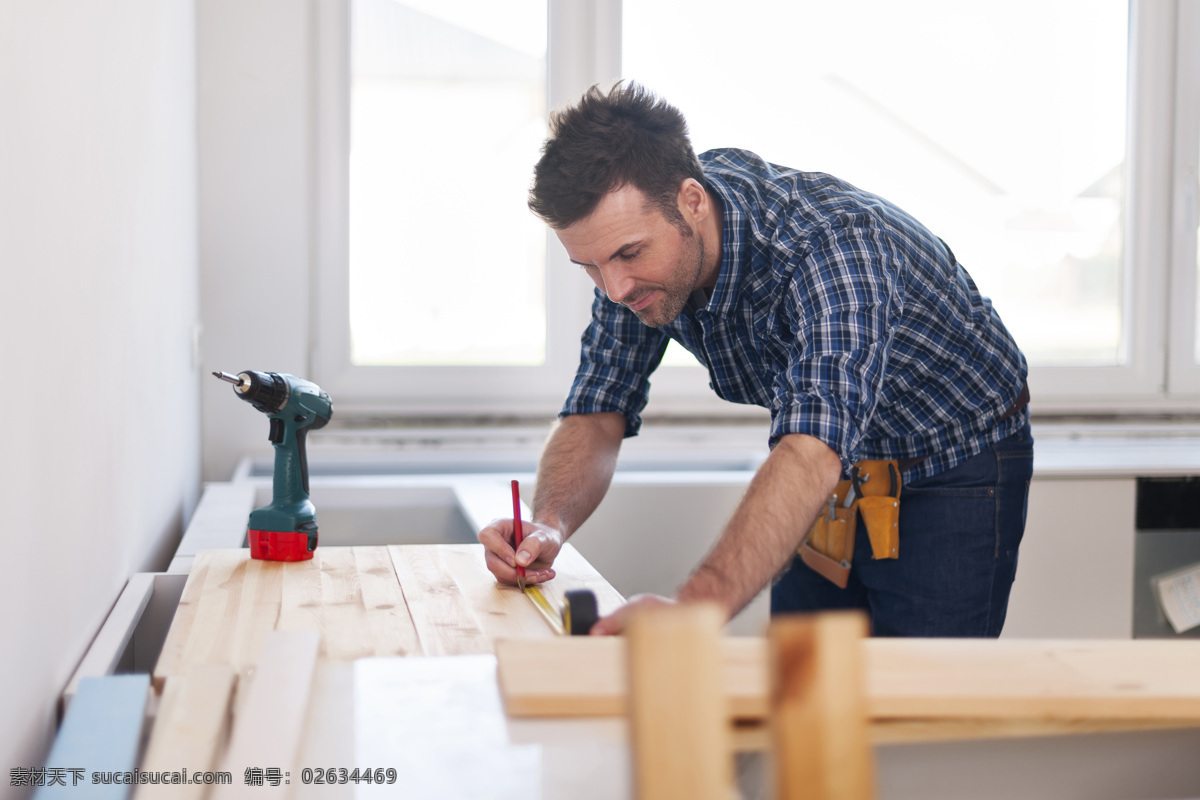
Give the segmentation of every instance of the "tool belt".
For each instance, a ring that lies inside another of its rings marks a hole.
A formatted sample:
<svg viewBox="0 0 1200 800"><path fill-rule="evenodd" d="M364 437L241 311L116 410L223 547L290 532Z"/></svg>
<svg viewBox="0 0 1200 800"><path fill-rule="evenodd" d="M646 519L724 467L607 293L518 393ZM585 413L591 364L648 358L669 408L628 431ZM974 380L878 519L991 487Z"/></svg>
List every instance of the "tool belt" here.
<svg viewBox="0 0 1200 800"><path fill-rule="evenodd" d="M875 559L893 559L898 557L898 527L901 486L900 474L923 461L928 456L896 460L862 460L852 466L850 480L839 482L797 552L805 564L841 588L847 587L854 550L858 516L862 515ZM1016 414L1028 404L1030 398L1027 383L997 422L1001 422Z"/></svg>
<svg viewBox="0 0 1200 800"><path fill-rule="evenodd" d="M841 588L847 586L854 550L858 516L862 515L875 559L898 558L898 527L901 484L899 462L895 460L862 460L852 466L850 479L839 482L799 549L799 556L805 564Z"/></svg>

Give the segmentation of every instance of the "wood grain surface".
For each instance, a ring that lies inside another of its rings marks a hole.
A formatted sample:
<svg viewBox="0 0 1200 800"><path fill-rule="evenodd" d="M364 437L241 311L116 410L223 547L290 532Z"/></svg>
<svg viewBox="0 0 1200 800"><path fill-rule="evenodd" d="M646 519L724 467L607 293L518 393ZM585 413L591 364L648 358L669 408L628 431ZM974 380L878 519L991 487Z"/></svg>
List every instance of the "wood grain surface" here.
<svg viewBox="0 0 1200 800"><path fill-rule="evenodd" d="M719 642L725 614L714 604L689 604L639 610L631 615L627 632L630 683L629 726L633 748L636 795L640 800L673 800L680 797L695 800L727 800L733 792L733 762L730 751L727 708L723 700Z"/></svg>
<svg viewBox="0 0 1200 800"><path fill-rule="evenodd" d="M440 546L392 546L388 548L425 655L491 654L495 641L502 638L541 639L554 638L555 634L530 600L514 586L500 585L486 569L481 545L444 545ZM552 606L561 607L565 590L590 589L596 594L600 614L610 613L624 600L572 546L565 545L555 562L556 578L540 586Z"/></svg>
<svg viewBox="0 0 1200 800"><path fill-rule="evenodd" d="M497 642L498 678L508 715L518 717L622 716L627 713L626 651L624 638L588 637L526 640L502 640ZM767 713L766 640L729 636L721 641L723 685L731 717L737 720L762 721Z"/></svg>
<svg viewBox="0 0 1200 800"><path fill-rule="evenodd" d="M871 746L864 690L861 641L867 636L869 622L865 613L858 611L844 611L819 614L782 616L771 623L768 632L770 687L769 727L776 800L869 800L876 796L874 753Z"/></svg>
<svg viewBox="0 0 1200 800"><path fill-rule="evenodd" d="M231 773L234 779L232 783L214 786L212 800L230 800L261 797L265 787L249 784L244 778L249 768L273 768L281 770L278 779L299 774L297 759L303 734L319 650L319 634L311 630L271 631L263 643L261 657L247 686L241 693L228 748L222 761L222 769Z"/></svg>
<svg viewBox="0 0 1200 800"><path fill-rule="evenodd" d="M1155 724L1200 723L1200 641L1114 641L868 639L862 643L866 677L869 715L873 721L904 720L909 726L923 721L1048 723L1062 732L1082 723L1091 729L1110 721L1117 729ZM591 638L585 640L507 641L497 646L500 682L510 716L624 715L626 709L623 640ZM761 721L767 714L766 640L729 638L724 640L725 690L735 718Z"/></svg>
<svg viewBox="0 0 1200 800"><path fill-rule="evenodd" d="M377 656L491 653L498 637L536 638L554 635L531 602L514 587L500 586L486 568L481 544L317 548L312 561L274 562L250 559L247 549L199 551L153 675L156 687L195 664L226 664L245 677L258 661L266 635L275 630L313 630L321 633L320 660L335 661ZM602 614L617 608L623 598L568 544L555 563L557 578L542 586L550 601L561 604L564 591L584 587L595 591Z"/></svg>
<svg viewBox="0 0 1200 800"><path fill-rule="evenodd" d="M227 665L200 664L192 666L185 674L171 677L166 683L141 768L145 771L174 772L185 767L191 775L215 769L228 732L231 701L235 678L232 668ZM176 785L149 784L136 787L135 800L202 800L211 788L203 784L189 783Z"/></svg>

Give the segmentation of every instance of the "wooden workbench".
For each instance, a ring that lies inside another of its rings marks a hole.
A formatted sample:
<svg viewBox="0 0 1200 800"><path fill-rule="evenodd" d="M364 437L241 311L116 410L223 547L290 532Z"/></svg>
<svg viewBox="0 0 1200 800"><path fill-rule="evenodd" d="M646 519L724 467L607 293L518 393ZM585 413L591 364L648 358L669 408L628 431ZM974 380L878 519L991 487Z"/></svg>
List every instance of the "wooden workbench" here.
<svg viewBox="0 0 1200 800"><path fill-rule="evenodd" d="M273 630L315 630L321 634L320 660L346 661L375 656L491 654L500 638L550 638L555 635L533 605L515 587L499 585L485 567L482 545L408 545L363 547L319 547L310 561L288 563L252 560L247 549L200 551L193 566L153 675L159 689L168 676L181 674L192 664L228 664L243 676L256 665L266 634ZM622 596L568 543L555 561L556 578L542 587L549 600L560 604L565 590L587 588L596 594L601 615L622 604Z"/></svg>
<svg viewBox="0 0 1200 800"><path fill-rule="evenodd" d="M397 768L406 796L481 798L614 798L625 793L628 753L620 720L509 721L504 715L496 680L495 643L502 639L540 640L556 636L531 601L513 587L499 585L486 569L481 545L413 545L366 547L320 547L311 561L286 563L252 560L246 548L198 552L152 677L160 693L174 679L209 665L229 667L237 676L235 719L245 685L251 685L270 635L276 631L314 631L320 634L319 653L307 709L301 721L298 768ZM551 603L561 603L565 590L587 588L595 593L601 615L621 605L623 597L568 543L555 561L556 579L541 586ZM293 774L290 798L341 798L388 794L396 786L302 784ZM280 730L261 733L262 738L294 736L282 720ZM268 786L252 788L253 797L283 796ZM463 759L481 762L471 770ZM196 796L225 797L216 791Z"/></svg>
<svg viewBox="0 0 1200 800"><path fill-rule="evenodd" d="M555 636L530 602L514 588L499 586L486 570L480 545L319 548L313 561L288 564L250 560L247 550L204 551L197 557L153 677L157 686L199 664L224 664L244 680L254 672L270 631L319 631L320 653L300 737L298 767L393 767L402 774L405 795L474 798L624 798L630 793L630 756L622 717L521 718L505 714L497 679L496 642L506 640L544 641L554 650ZM880 797L1058 797L1084 786L1088 797L1200 796L1200 755L1200 728L1132 733L1129 728L1189 724L1188 712L1163 721L1128 718L1108 725L1061 716L1010 723L966 717L951 727L906 713L903 720L875 721ZM900 702L912 686L927 693L931 683L920 678L948 643L869 643L904 649L903 669L889 673L879 659L869 659L868 685ZM543 588L556 603L569 588L591 588L604 614L623 599L569 544L554 564L559 576ZM386 796L397 787L295 785L289 797L337 798ZM754 776L763 774L761 756L743 754L742 786L747 798L765 796ZM1035 663L1011 643L1000 643L1018 671ZM589 669L612 660L610 639L590 661ZM765 739L753 733L740 739L742 748L759 746ZM537 661L537 648L521 647L516 651ZM1161 644L1148 643L1151 660L1160 656ZM998 681L1013 677L1013 666L1004 666ZM946 688L961 693L962 681L949 680ZM268 786L252 796L273 796ZM1187 680L1176 668L1168 674Z"/></svg>

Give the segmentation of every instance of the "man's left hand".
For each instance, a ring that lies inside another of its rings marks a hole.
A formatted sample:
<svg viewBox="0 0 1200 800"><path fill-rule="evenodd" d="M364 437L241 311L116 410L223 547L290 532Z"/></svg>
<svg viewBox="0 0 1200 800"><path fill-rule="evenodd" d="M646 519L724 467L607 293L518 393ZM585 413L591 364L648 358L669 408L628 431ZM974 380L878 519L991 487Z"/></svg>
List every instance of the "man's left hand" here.
<svg viewBox="0 0 1200 800"><path fill-rule="evenodd" d="M631 614L641 609L673 605L677 602L667 597L650 594L640 594L630 598L627 603L612 613L598 620L590 630L590 635L618 635L623 633L628 623Z"/></svg>

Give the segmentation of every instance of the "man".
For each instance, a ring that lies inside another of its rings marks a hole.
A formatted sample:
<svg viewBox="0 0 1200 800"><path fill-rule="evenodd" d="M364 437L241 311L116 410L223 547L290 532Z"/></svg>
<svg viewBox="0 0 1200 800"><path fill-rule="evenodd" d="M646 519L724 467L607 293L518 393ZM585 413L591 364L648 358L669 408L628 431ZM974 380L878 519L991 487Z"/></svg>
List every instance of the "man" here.
<svg viewBox="0 0 1200 800"><path fill-rule="evenodd" d="M708 368L714 390L725 400L762 405L771 411L770 452L716 544L678 591L674 602L716 601L731 618L772 581L772 612L853 607L868 609L874 635L999 636L1023 530L1032 458L1025 359L998 317L944 243L901 209L830 176L777 167L744 150L722 149L694 155L682 114L637 84L625 83L605 94L593 86L574 107L555 113L531 189L530 208L552 227L571 258L598 286L577 376L540 461L532 517L520 549L514 552L512 520L499 520L480 532L489 568L500 582L515 583L518 563L531 583L550 580L561 543L586 520L608 490L622 438L637 434L650 382L670 337L680 342ZM815 522L844 503L846 491L829 498L864 459L890 460L903 488L898 506L899 557L876 553L861 519L851 530L852 565L843 589L795 556ZM665 597L640 596L593 627L593 634L619 633L632 607L673 602Z"/></svg>

